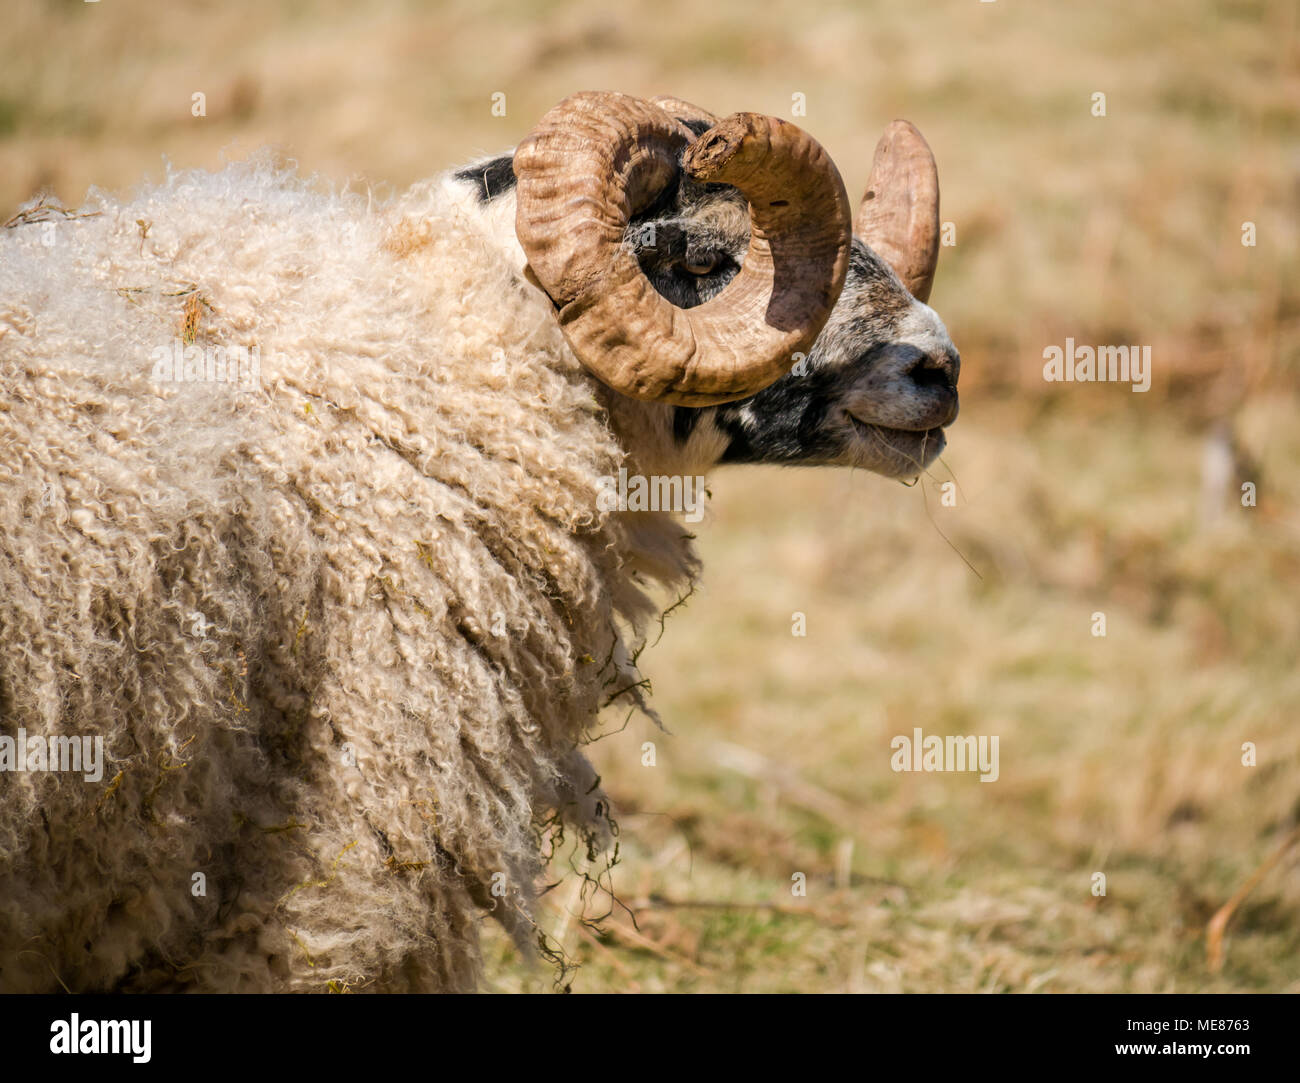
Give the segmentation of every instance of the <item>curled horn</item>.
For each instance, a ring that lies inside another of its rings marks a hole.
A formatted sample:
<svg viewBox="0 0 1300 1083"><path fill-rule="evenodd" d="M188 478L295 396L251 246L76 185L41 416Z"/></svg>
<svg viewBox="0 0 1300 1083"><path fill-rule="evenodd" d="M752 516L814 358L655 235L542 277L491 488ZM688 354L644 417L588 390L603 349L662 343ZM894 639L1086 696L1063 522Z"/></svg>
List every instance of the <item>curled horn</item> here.
<svg viewBox="0 0 1300 1083"><path fill-rule="evenodd" d="M923 302L928 299L933 283L939 248L939 192L937 171L931 150L919 131L905 120L892 121L877 145L868 184L854 222L854 232L893 268L912 294Z"/></svg>
<svg viewBox="0 0 1300 1083"><path fill-rule="evenodd" d="M790 371L796 352L806 352L824 325L842 289L851 242L850 207L837 169L819 144L794 124L752 113L737 113L717 123L696 140L682 123L656 104L619 94L587 91L570 97L549 111L515 153L514 168L518 181L516 232L536 279L556 303L563 334L579 359L604 383L630 397L691 406L709 405L749 396ZM735 185L749 200L752 238L740 272L717 297L695 308L678 309L654 289L623 239L628 222L671 182L679 170L702 182Z"/></svg>

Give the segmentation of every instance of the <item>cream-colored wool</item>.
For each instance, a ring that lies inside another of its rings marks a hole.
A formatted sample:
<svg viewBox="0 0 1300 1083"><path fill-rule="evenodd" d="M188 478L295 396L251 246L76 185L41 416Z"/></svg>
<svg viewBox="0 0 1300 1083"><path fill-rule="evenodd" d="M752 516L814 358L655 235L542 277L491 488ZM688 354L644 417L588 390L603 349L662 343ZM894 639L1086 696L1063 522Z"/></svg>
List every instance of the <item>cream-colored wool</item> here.
<svg viewBox="0 0 1300 1083"><path fill-rule="evenodd" d="M377 209L361 197L329 194L267 165L234 164L217 173L176 173L124 203L96 193L83 216L43 226L38 212L0 234L0 734L104 736L106 764L101 782L62 772L0 772L0 990L452 990L472 988L479 968L478 925L490 914L525 944L536 937L529 910L541 870L539 824L555 810L599 844L607 807L579 747L603 701L637 680L628 647L655 607L641 589L651 575L680 588L696 568L684 529L667 516L641 515L636 526L597 510L598 479L627 461L597 385L567 350L544 296L526 281L504 207L478 208L465 185L440 177ZM155 360L178 340L202 347L259 346L261 381L251 386L211 379L160 380Z"/></svg>

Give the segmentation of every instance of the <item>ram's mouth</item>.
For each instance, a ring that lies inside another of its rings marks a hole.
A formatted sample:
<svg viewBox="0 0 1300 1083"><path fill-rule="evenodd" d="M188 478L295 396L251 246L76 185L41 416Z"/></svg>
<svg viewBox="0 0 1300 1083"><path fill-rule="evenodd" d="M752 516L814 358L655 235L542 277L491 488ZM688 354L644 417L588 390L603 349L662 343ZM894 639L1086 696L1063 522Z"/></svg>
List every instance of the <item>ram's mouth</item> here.
<svg viewBox="0 0 1300 1083"><path fill-rule="evenodd" d="M913 430L896 428L863 421L851 413L847 414L859 443L859 449L864 458L870 458L873 464L870 468L879 473L894 477L914 476L929 467L946 448L946 433L942 427Z"/></svg>

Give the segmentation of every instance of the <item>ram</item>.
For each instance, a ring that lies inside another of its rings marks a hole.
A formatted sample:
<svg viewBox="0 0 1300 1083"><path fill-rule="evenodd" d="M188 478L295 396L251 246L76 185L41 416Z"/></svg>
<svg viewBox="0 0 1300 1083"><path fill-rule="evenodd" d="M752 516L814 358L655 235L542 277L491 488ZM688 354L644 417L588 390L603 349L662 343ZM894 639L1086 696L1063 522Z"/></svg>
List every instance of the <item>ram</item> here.
<svg viewBox="0 0 1300 1083"><path fill-rule="evenodd" d="M514 153L438 177L376 207L362 195L332 193L263 161L169 175L124 201L96 192L79 212L31 203L0 236L0 734L0 899L0 990L460 990L477 982L479 925L490 913L524 946L538 937L532 909L548 825L564 824L593 850L608 842L608 804L581 749L605 703L646 704L634 658L646 625L699 571L680 509L611 510L610 478L694 477L723 462L843 463L898 477L918 472L939 453L957 409L957 355L926 298L937 257L937 181L925 141L900 121L882 139L854 238L844 183L823 149L795 125L749 113L719 119L681 101L584 92L553 108ZM95 771L64 772L34 745L76 736L103 752Z"/></svg>

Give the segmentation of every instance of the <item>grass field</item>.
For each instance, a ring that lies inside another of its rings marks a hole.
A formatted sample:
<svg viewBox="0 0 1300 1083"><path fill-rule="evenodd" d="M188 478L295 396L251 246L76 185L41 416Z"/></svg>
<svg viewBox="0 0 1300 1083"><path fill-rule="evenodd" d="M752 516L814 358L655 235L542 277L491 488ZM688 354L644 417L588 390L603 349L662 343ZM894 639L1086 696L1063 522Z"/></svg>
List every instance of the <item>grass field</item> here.
<svg viewBox="0 0 1300 1083"><path fill-rule="evenodd" d="M792 116L827 145L856 196L880 129L896 115L914 120L934 147L956 244L943 250L933 302L963 354L963 409L942 462L913 489L852 472L722 469L700 537L705 581L642 660L669 733L614 713L592 751L618 809L621 859L608 879L621 903L569 876L544 898L546 927L577 969L572 990L1300 991L1300 846L1271 868L1235 915L1221 971L1206 966L1205 923L1300 821L1300 29L1294 0L1195 0L1170 4L880 3L657 3L223 4L15 0L6 6L0 58L0 218L43 187L74 204L92 183L118 189L173 164L213 166L267 143L334 182L399 187L480 152L510 147L552 103L578 88L674 94L721 112L742 108ZM1066 341L1151 346L1153 388L1043 382L1043 349ZM916 729L999 737L1000 777L893 771L889 742ZM527 969L491 931L489 989L551 989L549 969ZM1207 490L1207 447L1227 456L1222 480ZM1256 506L1241 506L1242 483L1256 486ZM575 917L611 912L598 931Z"/></svg>

